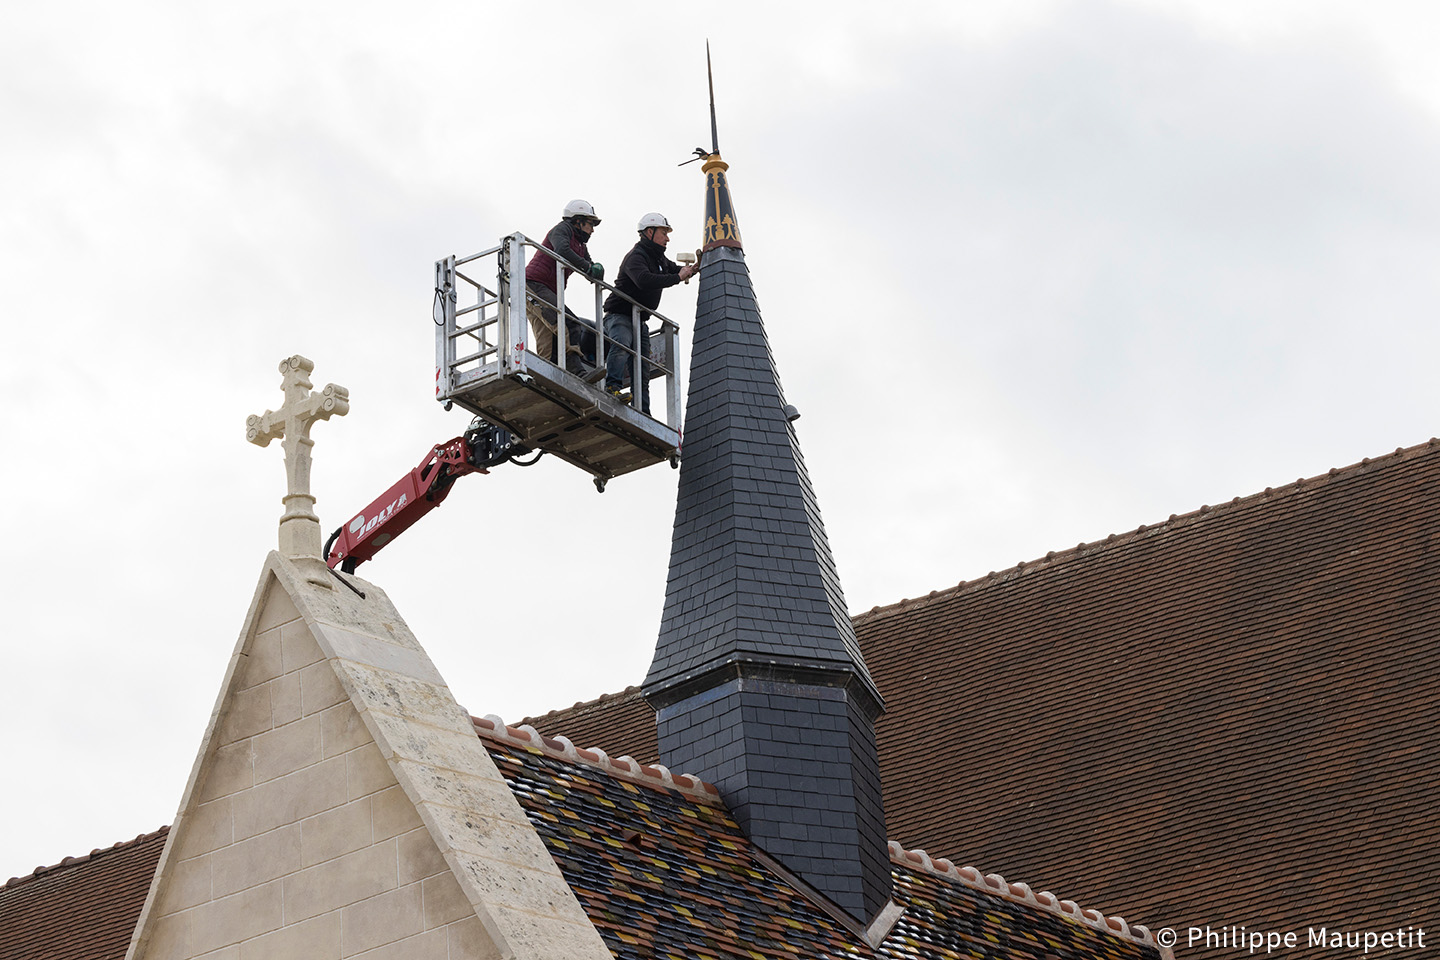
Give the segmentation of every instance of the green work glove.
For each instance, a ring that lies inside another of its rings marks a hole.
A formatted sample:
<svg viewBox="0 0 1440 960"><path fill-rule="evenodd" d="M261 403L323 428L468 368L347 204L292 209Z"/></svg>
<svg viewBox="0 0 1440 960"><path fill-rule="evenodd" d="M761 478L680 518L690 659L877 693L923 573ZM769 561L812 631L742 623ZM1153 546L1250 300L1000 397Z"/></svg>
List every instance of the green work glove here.
<svg viewBox="0 0 1440 960"><path fill-rule="evenodd" d="M604 268L602 264L598 262L592 262L589 271L589 275L596 279L603 279L604 275Z"/></svg>

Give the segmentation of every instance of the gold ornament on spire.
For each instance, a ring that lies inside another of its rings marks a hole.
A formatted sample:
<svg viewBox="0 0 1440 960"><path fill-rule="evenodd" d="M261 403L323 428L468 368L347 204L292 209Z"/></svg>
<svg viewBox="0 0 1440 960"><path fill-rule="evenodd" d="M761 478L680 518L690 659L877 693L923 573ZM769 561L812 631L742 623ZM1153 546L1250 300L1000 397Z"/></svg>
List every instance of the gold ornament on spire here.
<svg viewBox="0 0 1440 960"><path fill-rule="evenodd" d="M729 165L716 153L709 156L701 168L707 176L706 213L703 250L708 250L722 246L742 248L741 238L725 174Z"/></svg>

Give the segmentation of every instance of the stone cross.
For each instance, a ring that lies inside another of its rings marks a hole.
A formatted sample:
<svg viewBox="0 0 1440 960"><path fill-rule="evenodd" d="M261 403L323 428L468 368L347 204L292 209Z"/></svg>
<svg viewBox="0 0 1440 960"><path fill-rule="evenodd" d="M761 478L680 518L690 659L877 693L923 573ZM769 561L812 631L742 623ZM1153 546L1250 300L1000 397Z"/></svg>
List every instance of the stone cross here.
<svg viewBox="0 0 1440 960"><path fill-rule="evenodd" d="M279 526L279 551L288 558L307 557L321 559L322 539L318 516L314 512L315 499L310 492L311 440L308 434L314 421L348 413L348 389L328 383L320 394L313 391L308 375L314 368L313 361L295 354L279 364L285 401L279 410L247 418L247 440L264 448L273 439L282 438L287 476L287 492L282 501L285 507Z"/></svg>

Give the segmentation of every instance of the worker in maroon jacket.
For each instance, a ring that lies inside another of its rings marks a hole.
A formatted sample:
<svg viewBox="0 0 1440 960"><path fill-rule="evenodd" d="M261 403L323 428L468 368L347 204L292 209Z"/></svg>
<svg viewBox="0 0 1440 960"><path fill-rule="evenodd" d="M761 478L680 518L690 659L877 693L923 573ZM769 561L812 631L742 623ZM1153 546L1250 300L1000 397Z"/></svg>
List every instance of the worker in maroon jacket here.
<svg viewBox="0 0 1440 960"><path fill-rule="evenodd" d="M535 344L537 353L556 363L556 329L558 297L556 287L556 257L565 264L562 286L576 268L595 279L603 279L604 267L590 258L587 243L600 221L590 203L576 199L566 205L560 222L550 230L543 244L545 251L538 251L526 268L526 287L532 302L529 314L535 329ZM598 374L588 369L593 363L595 352L594 323L576 315L566 306L567 371L598 380Z"/></svg>
<svg viewBox="0 0 1440 960"><path fill-rule="evenodd" d="M664 254L672 228L660 213L647 213L638 223L640 239L624 258L614 288L651 310L658 309L663 289L689 279L698 268L693 264L681 268ZM633 304L613 292L605 301L603 326L606 339L606 389L613 395L619 396L624 379L630 376L634 343ZM644 361L651 356L650 335L646 322L648 315L642 310L639 327L642 362L639 383L640 409L649 414L648 365Z"/></svg>

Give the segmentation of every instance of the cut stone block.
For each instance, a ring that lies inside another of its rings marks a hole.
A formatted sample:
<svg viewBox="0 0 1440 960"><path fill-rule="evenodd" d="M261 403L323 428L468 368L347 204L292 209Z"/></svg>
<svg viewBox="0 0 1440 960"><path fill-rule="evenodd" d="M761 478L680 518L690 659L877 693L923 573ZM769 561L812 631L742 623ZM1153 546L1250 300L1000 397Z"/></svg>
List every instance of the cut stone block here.
<svg viewBox="0 0 1440 960"><path fill-rule="evenodd" d="M282 672L291 673L322 659L323 655L306 623L302 619L284 625L281 629L283 664Z"/></svg>
<svg viewBox="0 0 1440 960"><path fill-rule="evenodd" d="M216 748L205 780L205 789L199 798L202 803L232 795L253 786L253 771L252 746L248 739Z"/></svg>
<svg viewBox="0 0 1440 960"><path fill-rule="evenodd" d="M348 907L342 913L343 951L346 957L424 932L424 919L421 885L417 882Z"/></svg>
<svg viewBox="0 0 1440 960"><path fill-rule="evenodd" d="M396 785L378 793L369 798L372 805L372 827L375 842L399 835L424 825L414 805L401 786Z"/></svg>
<svg viewBox="0 0 1440 960"><path fill-rule="evenodd" d="M502 960L503 955L495 945L490 935L478 920L474 917L447 926L448 936L449 960Z"/></svg>
<svg viewBox="0 0 1440 960"><path fill-rule="evenodd" d="M283 671L282 657L279 628L259 633L255 642L248 654L240 680L240 687L245 688L259 685L282 675Z"/></svg>
<svg viewBox="0 0 1440 960"><path fill-rule="evenodd" d="M268 730L273 726L270 683L236 692L221 732L221 744L233 744Z"/></svg>
<svg viewBox="0 0 1440 960"><path fill-rule="evenodd" d="M260 634L277 629L282 625L300 619L300 613L292 599L282 587L271 596L267 596L254 625L255 633Z"/></svg>
<svg viewBox="0 0 1440 960"><path fill-rule="evenodd" d="M348 801L346 762L344 757L336 757L266 782L232 796L236 838L241 839L269 831L288 823L293 823Z"/></svg>
<svg viewBox="0 0 1440 960"><path fill-rule="evenodd" d="M448 933L445 927L403 939L360 954L351 955L357 960L450 960L455 955L450 952Z"/></svg>
<svg viewBox="0 0 1440 960"><path fill-rule="evenodd" d="M339 960L341 953L340 918L338 914L328 914L286 926L273 932L241 944L239 960Z"/></svg>
<svg viewBox="0 0 1440 960"><path fill-rule="evenodd" d="M349 699L336 675L334 662L322 659L299 670L299 677L303 715L308 716L338 704L348 703Z"/></svg>
<svg viewBox="0 0 1440 960"><path fill-rule="evenodd" d="M301 673L293 672L276 678L268 684L271 692L271 708L273 724L277 727L290 723L304 715L302 708Z"/></svg>
<svg viewBox="0 0 1440 960"><path fill-rule="evenodd" d="M528 822L517 822L487 815L481 812L427 804L424 809L442 828L447 837L452 838L453 848L489 861L526 865L534 862L538 852L534 844L539 843L544 851L543 843Z"/></svg>
<svg viewBox="0 0 1440 960"><path fill-rule="evenodd" d="M219 898L300 870L300 827L294 823L275 830L237 843L209 855L214 871L213 896Z"/></svg>
<svg viewBox="0 0 1440 960"><path fill-rule="evenodd" d="M174 881L168 891L167 905L174 911L179 911L210 900L214 895L212 885L212 858L207 854L187 860L182 860L176 865Z"/></svg>
<svg viewBox="0 0 1440 960"><path fill-rule="evenodd" d="M385 759L373 743L367 743L343 755L347 771L349 798L355 799L371 795L398 784Z"/></svg>
<svg viewBox="0 0 1440 960"><path fill-rule="evenodd" d="M406 884L447 872L449 868L428 831L422 827L397 838L397 857L398 883Z"/></svg>
<svg viewBox="0 0 1440 960"><path fill-rule="evenodd" d="M192 858L230 844L234 838L231 802L228 797L211 802L198 805L189 816L183 839L176 846L176 860ZM172 827L172 834L176 832Z"/></svg>
<svg viewBox="0 0 1440 960"><path fill-rule="evenodd" d="M432 929L473 915L473 909L452 874L447 871L422 881L423 904L426 927Z"/></svg>
<svg viewBox="0 0 1440 960"><path fill-rule="evenodd" d="M302 865L307 867L339 857L371 845L375 839L372 827L372 803L368 798L351 802L302 821L300 825L300 855Z"/></svg>
<svg viewBox="0 0 1440 960"><path fill-rule="evenodd" d="M254 779L257 784L269 781L317 763L321 760L321 724L318 716L276 727L254 738Z"/></svg>
<svg viewBox="0 0 1440 960"><path fill-rule="evenodd" d="M378 895L396 887L396 850L394 841L387 841L300 871L287 878L285 888L285 909L287 918L306 918L319 915Z"/></svg>
<svg viewBox="0 0 1440 960"><path fill-rule="evenodd" d="M347 700L320 712L322 735L322 755L327 758L342 754L373 741L359 713L352 706Z"/></svg>
<svg viewBox="0 0 1440 960"><path fill-rule="evenodd" d="M237 944L280 928L283 920L281 882L277 880L227 897L215 899L192 910L191 940L193 949L200 955L232 944Z"/></svg>

